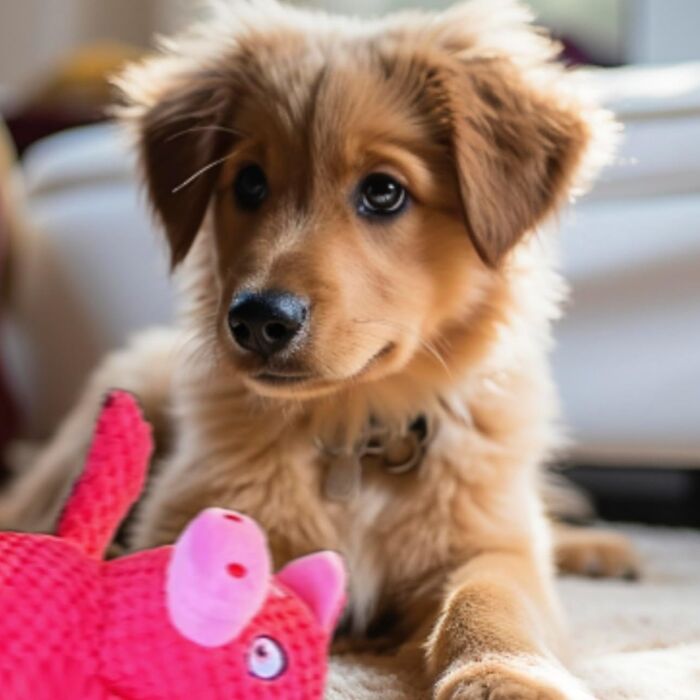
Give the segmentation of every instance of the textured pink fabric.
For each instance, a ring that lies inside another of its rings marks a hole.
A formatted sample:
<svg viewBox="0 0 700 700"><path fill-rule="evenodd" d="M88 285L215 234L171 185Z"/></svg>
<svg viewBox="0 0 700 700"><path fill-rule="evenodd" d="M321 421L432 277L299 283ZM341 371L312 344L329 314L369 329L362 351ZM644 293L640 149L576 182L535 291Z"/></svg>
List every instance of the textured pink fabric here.
<svg viewBox="0 0 700 700"><path fill-rule="evenodd" d="M132 396L126 392L114 391L106 398L95 428L94 435L83 474L77 482L60 518L57 533L58 537L75 542L90 557L101 558L112 540L117 528L129 509L137 499L143 488L147 466L152 450L151 428L142 418L137 404Z"/></svg>
<svg viewBox="0 0 700 700"><path fill-rule="evenodd" d="M151 446L150 432L140 416L137 405L127 393L113 393L100 418L85 472L65 509L60 526L61 537L12 533L0 533L0 699L7 700L317 700L322 697L330 630L319 622L313 591L308 603L283 583L268 577L266 595L257 602L245 594L240 602L221 572L238 580L244 566L267 558L265 538L251 537L251 521L235 513L217 510L205 512L204 531L220 532L214 538L225 543L223 558L206 542L200 542L205 570L214 572L232 606L253 604L255 609L236 637L217 646L203 646L182 635L171 620L166 591L174 547L164 547L108 562L98 559L123 515L141 487ZM206 520L214 517L224 520L227 527L242 526L248 561L237 561L244 549L229 546L231 540L221 522ZM329 576L327 594L331 597L337 615L344 597L344 578ZM188 579L195 588L182 599L197 601L201 580L196 577ZM250 574L259 578L266 571L251 567ZM211 596L207 581L202 596ZM258 579L253 587L265 587Z"/></svg>

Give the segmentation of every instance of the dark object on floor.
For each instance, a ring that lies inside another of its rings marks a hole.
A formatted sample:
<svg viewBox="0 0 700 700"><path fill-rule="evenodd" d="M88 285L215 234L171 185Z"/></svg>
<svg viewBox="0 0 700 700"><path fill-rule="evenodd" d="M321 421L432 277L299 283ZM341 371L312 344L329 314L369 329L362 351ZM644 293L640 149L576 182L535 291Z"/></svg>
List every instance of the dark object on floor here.
<svg viewBox="0 0 700 700"><path fill-rule="evenodd" d="M607 467L578 465L565 470L566 477L587 491L594 502L597 513L603 519L613 521L629 521L657 525L700 527L700 469L624 467Z"/></svg>

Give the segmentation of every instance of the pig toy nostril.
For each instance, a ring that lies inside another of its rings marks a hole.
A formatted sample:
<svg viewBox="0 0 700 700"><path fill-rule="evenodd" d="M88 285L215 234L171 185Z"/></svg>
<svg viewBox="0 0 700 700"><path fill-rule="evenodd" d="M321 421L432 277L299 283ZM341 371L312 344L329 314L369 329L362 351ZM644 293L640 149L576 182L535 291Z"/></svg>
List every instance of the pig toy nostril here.
<svg viewBox="0 0 700 700"><path fill-rule="evenodd" d="M237 578L243 578L247 573L246 567L239 563L232 563L227 566L227 571L232 577Z"/></svg>

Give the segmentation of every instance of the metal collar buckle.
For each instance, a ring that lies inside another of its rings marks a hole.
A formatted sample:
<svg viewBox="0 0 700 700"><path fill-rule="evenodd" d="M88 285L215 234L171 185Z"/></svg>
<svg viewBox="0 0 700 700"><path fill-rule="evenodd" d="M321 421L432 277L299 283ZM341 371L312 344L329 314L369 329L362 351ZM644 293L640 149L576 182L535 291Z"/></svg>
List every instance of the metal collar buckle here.
<svg viewBox="0 0 700 700"><path fill-rule="evenodd" d="M361 489L362 471L362 458L370 456L378 458L383 469L393 475L404 475L419 467L434 436L434 426L427 416L421 414L397 434L372 419L360 439L352 446L330 447L318 439L315 445L326 458L328 463L324 487L325 496L331 501L348 501L358 495Z"/></svg>

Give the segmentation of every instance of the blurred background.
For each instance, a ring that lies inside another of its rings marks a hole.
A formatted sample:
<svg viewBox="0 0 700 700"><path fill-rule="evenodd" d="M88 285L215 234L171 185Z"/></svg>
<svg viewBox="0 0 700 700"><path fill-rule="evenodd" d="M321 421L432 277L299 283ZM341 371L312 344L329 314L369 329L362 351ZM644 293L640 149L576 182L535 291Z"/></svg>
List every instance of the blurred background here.
<svg viewBox="0 0 700 700"><path fill-rule="evenodd" d="M700 4L697 0L530 0L539 21L563 41L565 61L586 67L586 80L626 126L618 159L588 196L562 220L563 269L573 290L567 318L558 325L555 364L572 445L561 460L575 480L591 489L604 517L700 526ZM120 133L103 116L112 96L105 76L149 49L154 33L170 33L202 13L198 3L184 0L6 0L0 3L0 436L6 463L14 463L48 435L77 396L83 378L107 350L121 346L135 330L170 320L173 299L162 250L135 181L132 157ZM441 0L318 0L304 4L355 14L376 14L406 6L442 7L450 4Z"/></svg>

